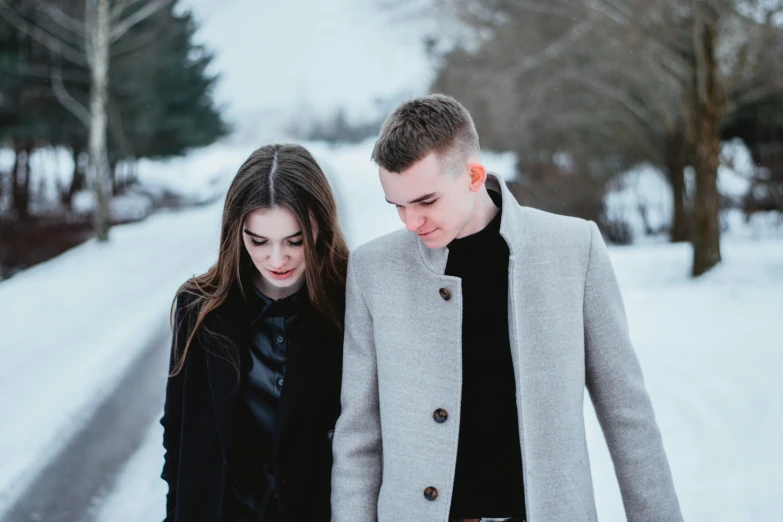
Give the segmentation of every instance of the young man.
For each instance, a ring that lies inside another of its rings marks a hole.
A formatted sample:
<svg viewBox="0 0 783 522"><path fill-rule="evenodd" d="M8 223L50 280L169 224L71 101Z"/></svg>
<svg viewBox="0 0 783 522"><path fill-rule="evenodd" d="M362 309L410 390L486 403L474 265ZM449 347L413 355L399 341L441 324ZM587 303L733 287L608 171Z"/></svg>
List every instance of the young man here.
<svg viewBox="0 0 783 522"><path fill-rule="evenodd" d="M536 522L580 522L597 520L582 417L584 389L588 388L611 451L629 522L673 522L682 520L667 460L639 366L629 338L620 292L601 235L594 223L520 207L500 178L488 174L480 162L478 137L470 115L455 99L435 94L402 104L385 122L373 152L387 201L395 205L406 228L358 247L349 260L341 414L333 438L332 518L333 522L501 520Z"/></svg>

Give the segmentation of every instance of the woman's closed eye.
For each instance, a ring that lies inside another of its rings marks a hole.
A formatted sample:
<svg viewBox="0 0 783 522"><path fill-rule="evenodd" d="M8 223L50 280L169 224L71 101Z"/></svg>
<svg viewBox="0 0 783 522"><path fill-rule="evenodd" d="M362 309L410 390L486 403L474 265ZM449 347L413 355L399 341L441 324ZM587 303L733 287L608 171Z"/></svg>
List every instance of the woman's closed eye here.
<svg viewBox="0 0 783 522"><path fill-rule="evenodd" d="M293 240L287 241L288 246L295 247L299 247L303 245L303 239L298 240ZM252 245L257 246L264 246L268 244L268 240L261 240L251 239Z"/></svg>

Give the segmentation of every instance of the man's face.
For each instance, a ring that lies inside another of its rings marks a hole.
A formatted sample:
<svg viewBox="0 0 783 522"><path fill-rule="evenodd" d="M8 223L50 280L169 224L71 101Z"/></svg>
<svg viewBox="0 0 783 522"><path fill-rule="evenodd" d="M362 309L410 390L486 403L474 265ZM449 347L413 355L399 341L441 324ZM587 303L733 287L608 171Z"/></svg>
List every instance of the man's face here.
<svg viewBox="0 0 783 522"><path fill-rule="evenodd" d="M396 206L400 217L408 230L417 234L427 247L434 249L445 247L454 239L458 237L472 215L476 193L471 187L471 178L466 164L458 174L446 172L444 163L436 153L432 152L401 173L392 173L380 167L380 179L387 201Z"/></svg>

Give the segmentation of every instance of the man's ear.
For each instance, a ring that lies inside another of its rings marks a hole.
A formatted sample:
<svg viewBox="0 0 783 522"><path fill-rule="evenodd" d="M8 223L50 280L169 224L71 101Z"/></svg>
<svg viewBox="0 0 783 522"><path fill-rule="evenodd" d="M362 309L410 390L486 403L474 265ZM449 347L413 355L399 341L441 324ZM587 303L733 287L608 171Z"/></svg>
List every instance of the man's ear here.
<svg viewBox="0 0 783 522"><path fill-rule="evenodd" d="M470 190L476 192L483 186L486 181L487 177L487 173L486 169L482 164L478 163L471 163L468 164L470 180Z"/></svg>

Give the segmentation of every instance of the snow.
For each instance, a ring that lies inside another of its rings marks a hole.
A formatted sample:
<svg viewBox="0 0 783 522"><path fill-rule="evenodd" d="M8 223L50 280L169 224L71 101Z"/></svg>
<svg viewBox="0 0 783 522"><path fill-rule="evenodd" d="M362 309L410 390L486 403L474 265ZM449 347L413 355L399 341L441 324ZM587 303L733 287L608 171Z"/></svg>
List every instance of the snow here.
<svg viewBox="0 0 783 522"><path fill-rule="evenodd" d="M144 440L117 478L113 492L104 502L95 518L96 522L124 522L159 521L165 518L165 499L168 489L165 482L158 477L163 466L162 442L163 429L159 422L154 422L148 429Z"/></svg>
<svg viewBox="0 0 783 522"><path fill-rule="evenodd" d="M150 214L155 200L159 200L169 195L181 200L186 204L205 204L215 200L224 194L231 179L239 166L248 154L247 148L230 145L226 142L219 142L208 147L195 150L185 156L162 160L140 160L137 165L139 183L127 189L127 193L113 197L109 202L112 220L123 222L142 219ZM58 187L67 188L72 180L74 164L71 152L62 147L37 149L32 155L31 160L33 194L30 204L30 210L33 215L44 215L62 212ZM91 213L95 206L95 194L88 188L74 194L73 211L77 214ZM8 172L13 168L15 157L13 150L0 146L0 172ZM0 190L0 212L10 207L10 190ZM124 172L125 165L122 161L118 166L118 172ZM5 178L5 183L10 183L10 176L0 177L0 181Z"/></svg>
<svg viewBox="0 0 783 522"><path fill-rule="evenodd" d="M144 189L157 194L165 192L179 195L191 203L203 203L211 201L225 193L233 176L251 151L244 147L233 146L220 142L207 147L196 150L185 156L162 160L140 160L138 164L139 180Z"/></svg>
<svg viewBox="0 0 783 522"><path fill-rule="evenodd" d="M4 399L0 403L0 415L6 428L0 431L0 513L29 483L46 462L67 442L69 437L91 413L143 347L165 331L171 301L178 286L196 272L203 272L213 260L217 247L221 207L219 203L195 210L158 214L140 223L113 228L110 243L106 245L91 241L73 249L54 259L29 269L0 284L0 330L2 334L0 341L0 388Z"/></svg>
<svg viewBox="0 0 783 522"><path fill-rule="evenodd" d="M645 233L645 225L639 208L645 208L648 225L654 230L662 230L670 225L673 205L672 190L661 171L655 167L647 164L643 164L635 167L611 182L610 189L604 197L606 219L614 222L624 222L629 225L635 240L642 238Z"/></svg>
<svg viewBox="0 0 783 522"><path fill-rule="evenodd" d="M610 249L626 305L632 338L643 369L671 466L685 521L779 521L783 503L783 451L779 442L783 427L783 382L779 374L783 361L783 344L780 340L780 327L783 314L783 241L779 239L753 240L730 236L723 241L723 264L696 281L687 276L692 251L688 245L648 245ZM588 415L588 437L600 521L625 520L613 469L594 415Z"/></svg>
<svg viewBox="0 0 783 522"><path fill-rule="evenodd" d="M643 240L645 232L644 222L640 213L641 208L645 208L648 223L654 231L666 230L671 225L672 207L672 189L663 172L657 167L644 163L636 166L610 182L609 189L604 199L606 216L610 221L625 221L630 227L635 241ZM750 152L741 140L735 139L721 144L720 162L717 181L719 193L737 205L749 190L751 178L759 175L759 168L753 162ZM686 179L686 191L692 193L694 189L693 169L689 167L685 169ZM743 228L735 219L733 229Z"/></svg>
<svg viewBox="0 0 783 522"><path fill-rule="evenodd" d="M148 195L137 192L131 192L112 197L109 203L109 214L113 222L119 222L140 221L151 214L153 207L153 201ZM96 196L94 192L89 190L83 190L75 193L73 197L73 204L72 209L75 214L90 214L96 207Z"/></svg>
<svg viewBox="0 0 783 522"><path fill-rule="evenodd" d="M648 244L609 248L626 304L632 336L644 373L668 455L686 521L778 522L783 505L783 449L779 442L783 427L783 382L778 375L783 362L780 328L783 305L783 225L775 214L760 215L748 224L736 213L725 216L730 231L723 236L723 264L696 281L688 276L692 253L688 245ZM215 257L221 201L191 210L154 215L141 223L113 228L110 245L88 243L0 284L0 356L4 362L0 370L0 417L16 428L0 430L0 512L20 492L88 415L151 336L163 332L174 291L189 275L205 270ZM342 209L341 221L352 248L374 237L402 227L394 207L385 203L375 167L370 160L371 140L356 146L334 148L322 143L305 143L330 177ZM114 490L103 502L97 521L114 522L163 519L166 487L159 477L162 464L161 428L153 423L145 440L117 479ZM196 187L223 187L251 151L226 147L207 150L199 158L155 166L160 180L177 173L184 188L190 175ZM587 400L587 432L600 521L625 521L613 468L599 428ZM512 170L513 158L493 170Z"/></svg>
<svg viewBox="0 0 783 522"><path fill-rule="evenodd" d="M36 192L30 202L30 211L37 216L57 209L59 203L58 186L65 187L70 183L73 171L73 161L70 151L62 147L37 149L30 157L30 167L33 173L30 186ZM0 173L11 173L16 157L14 151L7 147L0 147ZM0 191L0 211L6 211L10 206L10 190ZM5 177L4 183L10 188L11 176L1 176L0 180Z"/></svg>
<svg viewBox="0 0 783 522"><path fill-rule="evenodd" d="M747 192L752 178L757 176L760 168L755 165L750 152L741 139L736 138L721 145L720 164L718 168L718 189L721 194L736 201L740 200Z"/></svg>

